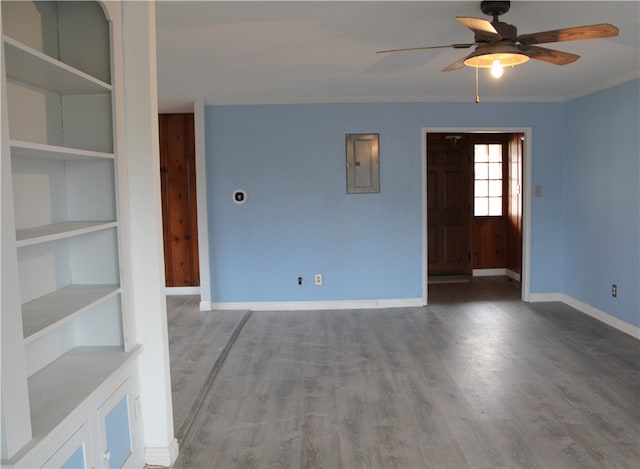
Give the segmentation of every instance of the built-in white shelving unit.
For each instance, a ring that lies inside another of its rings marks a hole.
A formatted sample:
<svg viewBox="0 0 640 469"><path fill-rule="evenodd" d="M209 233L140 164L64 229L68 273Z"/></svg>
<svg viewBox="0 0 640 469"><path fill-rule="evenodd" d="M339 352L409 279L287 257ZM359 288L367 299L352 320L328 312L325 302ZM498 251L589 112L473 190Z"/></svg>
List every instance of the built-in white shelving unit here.
<svg viewBox="0 0 640 469"><path fill-rule="evenodd" d="M12 191L15 260L19 287L20 310L2 310L3 324L21 324L22 349L15 356L22 357L26 383L31 440L4 465L31 466L66 460L81 450L85 467L95 466L103 451L108 464L110 432L133 434L132 420L137 378L133 362L141 348L126 328L125 291L121 286L121 232L118 203L120 187L115 132L115 96L111 28L103 6L96 2L50 1L43 2L2 1L3 84L7 96L2 111L9 128L3 124L3 139L8 137L10 166ZM125 459L134 452L136 439L132 435L128 446L117 451ZM11 416L8 431L22 430L19 420ZM106 419L113 412L124 412L124 418ZM3 427L6 406L3 402Z"/></svg>
<svg viewBox="0 0 640 469"><path fill-rule="evenodd" d="M54 429L92 393L104 382L105 378L114 373L117 369L135 356L137 349L124 354L119 347L77 347L56 361L50 366L40 371L29 378L29 388L33 426L34 439L41 439Z"/></svg>
<svg viewBox="0 0 640 469"><path fill-rule="evenodd" d="M73 237L98 231L117 227L116 222L100 221L91 222L85 221L70 221L35 227L20 229L16 231L17 247L21 247Z"/></svg>
<svg viewBox="0 0 640 469"><path fill-rule="evenodd" d="M115 159L113 153L108 153L84 150L51 145L47 145L22 141L12 140L10 144L12 156L18 158L29 158L59 160L75 160L77 159L90 160L94 158Z"/></svg>
<svg viewBox="0 0 640 469"><path fill-rule="evenodd" d="M111 89L111 85L91 76L60 61L52 58L9 37L5 36L3 40L5 45L5 62L7 69L7 77L38 88L62 95L71 94L95 94L109 92Z"/></svg>
<svg viewBox="0 0 640 469"><path fill-rule="evenodd" d="M120 290L118 285L68 285L60 289L33 300L22 305L23 325L25 344L33 341L57 327L70 320L75 316L119 294Z"/></svg>

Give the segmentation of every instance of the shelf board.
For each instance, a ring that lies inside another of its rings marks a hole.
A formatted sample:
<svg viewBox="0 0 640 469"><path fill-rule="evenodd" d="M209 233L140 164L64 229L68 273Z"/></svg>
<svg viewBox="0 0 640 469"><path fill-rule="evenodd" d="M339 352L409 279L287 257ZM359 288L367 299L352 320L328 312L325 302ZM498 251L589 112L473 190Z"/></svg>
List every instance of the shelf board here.
<svg viewBox="0 0 640 469"><path fill-rule="evenodd" d="M114 154L80 149L57 146L30 142L15 140L10 140L11 153L13 157L26 158L51 159L54 160L73 160L80 159L84 160L99 159L114 159Z"/></svg>
<svg viewBox="0 0 640 469"><path fill-rule="evenodd" d="M117 222L113 221L70 221L30 228L21 229L16 231L16 246L21 247L57 240L63 239L117 227Z"/></svg>
<svg viewBox="0 0 640 469"><path fill-rule="evenodd" d="M55 428L87 399L122 366L135 357L142 347L138 346L129 352L124 352L121 347L78 347L74 348L29 378L28 382L33 440L40 440Z"/></svg>
<svg viewBox="0 0 640 469"><path fill-rule="evenodd" d="M118 294L120 290L119 285L69 285L26 303L22 305L23 326L25 345L33 341L70 320L76 315Z"/></svg>
<svg viewBox="0 0 640 469"><path fill-rule="evenodd" d="M64 95L71 94L103 94L111 91L111 85L89 75L25 45L9 36L3 36L7 77L41 89Z"/></svg>

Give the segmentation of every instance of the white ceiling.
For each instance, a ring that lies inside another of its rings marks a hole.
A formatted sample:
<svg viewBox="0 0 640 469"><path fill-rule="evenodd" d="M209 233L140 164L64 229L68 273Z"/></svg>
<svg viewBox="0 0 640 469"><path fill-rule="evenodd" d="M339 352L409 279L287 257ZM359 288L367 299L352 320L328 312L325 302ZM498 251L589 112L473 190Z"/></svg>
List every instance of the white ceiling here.
<svg viewBox="0 0 640 469"><path fill-rule="evenodd" d="M473 101L475 94L475 72L470 68L445 73L440 70L472 51L450 49L377 55L376 50L395 48L473 42L473 33L455 20L456 15L492 19L482 14L479 1L418 2L372 1L256 1L161 1L156 4L157 24L159 108L161 112L191 111L193 101L203 99L209 104L249 104L382 101ZM534 60L506 71L500 80L490 79L487 70L480 70L480 93L482 101L549 101L564 100L640 76L640 1L581 1L513 1L509 12L500 19L517 26L519 34L598 23L612 23L621 29L617 38L548 44L544 46L582 55L581 59L570 65L558 66Z"/></svg>

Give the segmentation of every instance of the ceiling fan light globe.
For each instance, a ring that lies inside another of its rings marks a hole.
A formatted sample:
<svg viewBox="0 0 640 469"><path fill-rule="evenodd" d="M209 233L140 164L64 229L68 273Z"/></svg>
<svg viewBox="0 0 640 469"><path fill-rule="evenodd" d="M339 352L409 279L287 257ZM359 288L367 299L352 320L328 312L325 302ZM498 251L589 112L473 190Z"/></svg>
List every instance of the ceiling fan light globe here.
<svg viewBox="0 0 640 469"><path fill-rule="evenodd" d="M473 53L468 56L464 62L465 66L481 68L492 68L496 59L500 63L502 67L513 66L522 64L528 61L529 57L522 52L518 47L513 44L496 43L478 46Z"/></svg>
<svg viewBox="0 0 640 469"><path fill-rule="evenodd" d="M492 68L495 61L499 61L502 67L519 65L528 61L529 57L519 52L515 53L507 52L505 53L489 53L477 55L474 55L466 59L464 63L466 66L482 68Z"/></svg>

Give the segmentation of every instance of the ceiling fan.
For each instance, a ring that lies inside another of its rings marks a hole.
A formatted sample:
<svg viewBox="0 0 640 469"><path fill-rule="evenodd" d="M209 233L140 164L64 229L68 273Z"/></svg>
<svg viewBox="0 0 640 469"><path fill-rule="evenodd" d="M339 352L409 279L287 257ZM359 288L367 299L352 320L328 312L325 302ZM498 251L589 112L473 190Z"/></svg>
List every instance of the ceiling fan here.
<svg viewBox="0 0 640 469"><path fill-rule="evenodd" d="M536 44L613 37L618 35L620 29L610 24L597 24L519 35L515 26L500 21L499 16L509 12L511 1L481 1L481 9L484 14L494 17L492 22L479 18L459 16L455 19L475 33L475 42L435 46L419 47L378 51L378 53L425 50L443 48L466 49L476 46L473 52L443 69L446 72L460 69L466 66L492 69L492 75L497 78L502 75L502 67L522 64L530 59L534 59L557 65L565 65L575 62L580 56L575 54L537 46Z"/></svg>

